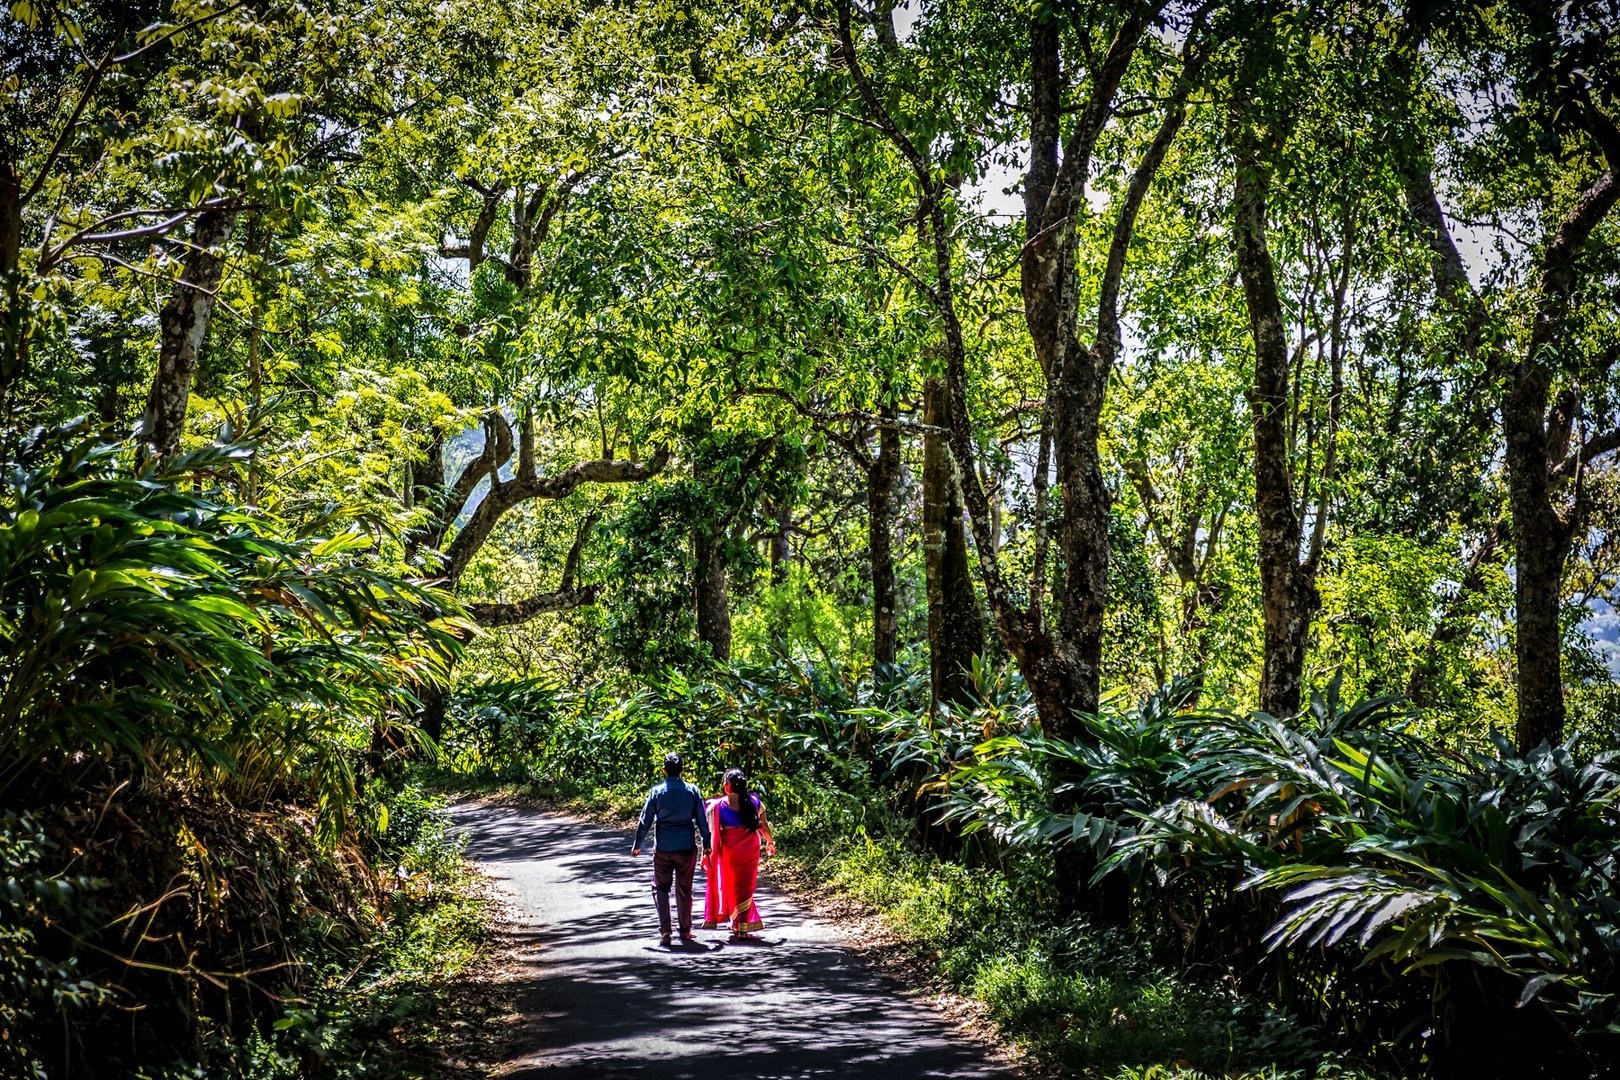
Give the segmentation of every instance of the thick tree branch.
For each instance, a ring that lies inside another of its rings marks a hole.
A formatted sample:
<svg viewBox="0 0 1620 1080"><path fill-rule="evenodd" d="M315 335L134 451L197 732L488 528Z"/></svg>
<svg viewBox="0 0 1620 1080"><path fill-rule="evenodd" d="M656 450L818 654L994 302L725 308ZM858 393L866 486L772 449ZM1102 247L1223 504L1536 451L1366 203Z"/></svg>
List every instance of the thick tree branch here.
<svg viewBox="0 0 1620 1080"><path fill-rule="evenodd" d="M575 609L592 604L598 599L603 586L592 585L584 587L536 594L523 600L510 603L468 603L463 606L480 626L491 628L521 624L543 614Z"/></svg>
<svg viewBox="0 0 1620 1080"><path fill-rule="evenodd" d="M111 58L110 64L114 66L125 65L166 44L175 38L207 22L219 19L248 5L248 0L238 0L238 2L217 10L211 11L173 28L159 37L147 42L128 53Z"/></svg>
<svg viewBox="0 0 1620 1080"><path fill-rule="evenodd" d="M878 259L888 266L910 283L924 299L937 307L940 299L935 289L923 281L916 273L894 258L881 248L873 245L853 243L829 236L827 240L834 245L857 251Z"/></svg>
<svg viewBox="0 0 1620 1080"><path fill-rule="evenodd" d="M1566 456L1553 467L1549 476L1554 486L1561 485L1573 479L1596 459L1620 450L1620 430L1610 430L1590 437L1579 444L1575 452Z"/></svg>
<svg viewBox="0 0 1620 1080"><path fill-rule="evenodd" d="M838 39L844 61L868 110L872 113L874 121L911 167L926 191L934 186L929 164L917 147L898 127L878 97L867 75L859 63L852 33L850 0L838 0Z"/></svg>
<svg viewBox="0 0 1620 1080"><path fill-rule="evenodd" d="M191 207L173 208L131 209L108 215L74 233L59 243L42 252L36 273L42 274L57 262L71 248L80 244L107 244L162 235L189 218L212 210L231 209L239 211L250 207L226 198L215 198ZM119 221L168 214L164 220L151 224L110 232L97 232Z"/></svg>
<svg viewBox="0 0 1620 1080"><path fill-rule="evenodd" d="M1047 227L1072 216L1074 206L1089 176L1089 167L1097 143L1111 115L1115 94L1134 57L1141 38L1151 22L1165 6L1164 0L1158 0L1146 11L1137 11L1127 16L1113 39L1093 82L1092 90L1076 124L1064 146L1063 154L1042 214L1042 226Z"/></svg>
<svg viewBox="0 0 1620 1080"><path fill-rule="evenodd" d="M524 490L528 498L560 499L570 494L580 486L587 483L618 484L639 482L657 475L667 462L670 455L668 448L660 448L646 463L629 460L594 460L578 463L556 474L528 478L524 484Z"/></svg>
<svg viewBox="0 0 1620 1080"><path fill-rule="evenodd" d="M599 508L586 515L581 521L566 557L558 590L538 593L519 601L506 603L472 603L464 606L482 627L495 627L513 625L527 621L541 614L572 609L594 603L602 589L602 585L576 586L584 547L601 516Z"/></svg>
<svg viewBox="0 0 1620 1080"><path fill-rule="evenodd" d="M1417 222L1433 255L1432 270L1436 285L1440 292L1463 308L1465 317L1462 339L1464 350L1472 355L1478 349L1489 314L1481 298L1469 279L1459 251L1445 219L1430 170L1416 163L1408 163L1403 185L1408 211ZM1486 359L1500 362L1499 355L1494 354Z"/></svg>
<svg viewBox="0 0 1620 1080"><path fill-rule="evenodd" d="M1142 202L1168 151L1185 121L1188 99L1207 58L1203 29L1204 15L1201 11L1190 33L1184 52L1183 66L1173 89L1171 100L1155 137L1132 176L1118 214L1101 283L1098 304L1098 363L1111 368L1121 345L1118 309L1119 293L1128 250Z"/></svg>
<svg viewBox="0 0 1620 1080"><path fill-rule="evenodd" d="M535 210L531 210L530 219L534 224L532 228L530 245L531 251L548 237L552 222L565 204L570 194L588 175L580 170L571 173L558 184L552 199L541 208L537 208L539 213L538 220L535 220Z"/></svg>
<svg viewBox="0 0 1620 1080"><path fill-rule="evenodd" d="M586 483L618 484L639 482L657 475L668 461L669 448L660 448L649 461L602 459L580 462L558 473L545 476L531 474L514 476L511 480L494 484L446 549L444 577L452 587L458 581L501 517L516 505L535 499L562 499ZM508 441L507 458L512 453Z"/></svg>

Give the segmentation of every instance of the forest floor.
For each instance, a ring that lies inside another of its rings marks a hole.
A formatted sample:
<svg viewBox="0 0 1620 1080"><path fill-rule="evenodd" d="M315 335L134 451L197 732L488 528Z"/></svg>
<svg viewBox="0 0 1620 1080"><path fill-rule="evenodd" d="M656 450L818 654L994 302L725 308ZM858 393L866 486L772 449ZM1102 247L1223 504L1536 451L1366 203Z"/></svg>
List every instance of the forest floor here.
<svg viewBox="0 0 1620 1080"><path fill-rule="evenodd" d="M973 1035L971 1019L943 1013L869 964L856 940L847 940L837 918L819 917L771 883L768 866L759 896L766 927L760 944L728 944L724 933L697 930L698 944L661 948L648 883L651 859L630 857L631 834L530 807L479 801L454 805L452 815L467 837L466 856L481 867L505 902L488 961L466 989L490 1013L505 1013L500 1024L482 1026L488 1037L463 1044L462 1069L485 1065L500 1077L683 1078L893 1078L949 1077L1012 1080L1020 1074ZM702 875L695 889L701 919Z"/></svg>

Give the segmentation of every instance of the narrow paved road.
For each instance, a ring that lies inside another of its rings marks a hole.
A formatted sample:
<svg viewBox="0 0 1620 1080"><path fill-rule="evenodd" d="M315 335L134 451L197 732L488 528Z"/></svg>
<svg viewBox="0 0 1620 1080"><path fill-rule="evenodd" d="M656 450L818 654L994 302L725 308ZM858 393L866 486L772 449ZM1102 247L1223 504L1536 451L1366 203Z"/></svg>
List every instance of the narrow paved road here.
<svg viewBox="0 0 1620 1080"><path fill-rule="evenodd" d="M896 1080L941 1077L1011 1080L1012 1074L955 1034L933 1011L899 993L841 946L833 928L812 918L765 884L760 905L766 924L763 944L727 944L725 933L697 931L698 946L661 949L650 894L650 859L629 857L630 835L533 810L462 803L452 813L469 837L467 851L511 897L524 915L522 956L527 970L519 1000L526 1019L524 1053L502 1075L525 1078L660 1078L670 1080L798 1080L819 1077ZM696 890L701 919L702 874Z"/></svg>

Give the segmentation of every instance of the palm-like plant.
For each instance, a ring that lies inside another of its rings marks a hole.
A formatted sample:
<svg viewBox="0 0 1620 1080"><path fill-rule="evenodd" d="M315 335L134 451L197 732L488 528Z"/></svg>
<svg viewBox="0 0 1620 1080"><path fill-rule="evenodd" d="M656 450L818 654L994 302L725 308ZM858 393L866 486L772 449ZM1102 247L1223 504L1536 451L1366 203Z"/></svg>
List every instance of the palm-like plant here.
<svg viewBox="0 0 1620 1080"><path fill-rule="evenodd" d="M1575 1034L1620 1030L1620 753L1582 757L1570 746L1540 748L1524 756L1499 737L1491 754L1460 756L1407 735L1399 702L1382 698L1341 706L1334 686L1289 723L1261 713L1176 712L1173 688L1119 715L1083 718L1088 740L1072 743L1030 734L990 739L976 749L976 761L945 777L947 816L1016 846L1082 844L1101 858L1097 875L1124 872L1136 886L1139 918L1161 911L1186 935L1199 932L1231 944L1259 939L1289 979L1323 1000L1346 989L1345 968L1386 962L1392 972L1423 975L1453 961L1501 971L1517 980L1519 1005L1536 1000L1573 1021Z"/></svg>
<svg viewBox="0 0 1620 1080"><path fill-rule="evenodd" d="M1542 996L1553 1011L1573 1017L1579 1031L1620 1030L1620 754L1603 753L1582 761L1569 746L1542 746L1524 756L1500 739L1493 755L1476 757L1469 769L1392 761L1345 744L1330 763L1356 798L1356 814L1333 816L1320 827L1326 841L1307 859L1255 870L1250 888L1282 890L1285 912L1267 936L1274 947L1352 942L1365 950L1365 961L1386 958L1411 973L1456 959L1503 972L1517 980L1520 1006Z"/></svg>
<svg viewBox="0 0 1620 1080"><path fill-rule="evenodd" d="M340 826L354 793L346 751L363 742L375 725L414 706L413 688L441 675L467 629L447 595L367 569L356 553L371 541L359 532L324 538L293 535L287 527L248 508L232 508L213 488L251 455L245 446L220 444L135 470L128 445L95 438L82 423L27 435L8 456L0 480L0 763L0 793L109 757L147 761L175 753L198 769L241 779L244 765L269 785L298 773L316 784L328 835Z"/></svg>
<svg viewBox="0 0 1620 1080"><path fill-rule="evenodd" d="M1171 800L1184 790L1192 765L1186 739L1204 717L1176 712L1190 690L1187 684L1175 682L1125 712L1079 717L1088 739L1072 741L1051 738L1031 728L987 739L975 748L973 761L943 777L940 786L945 792L943 818L960 822L965 833L986 829L1011 846L1077 843L1105 856L1135 831L1136 819ZM1136 858L1129 867L1135 877L1146 860Z"/></svg>

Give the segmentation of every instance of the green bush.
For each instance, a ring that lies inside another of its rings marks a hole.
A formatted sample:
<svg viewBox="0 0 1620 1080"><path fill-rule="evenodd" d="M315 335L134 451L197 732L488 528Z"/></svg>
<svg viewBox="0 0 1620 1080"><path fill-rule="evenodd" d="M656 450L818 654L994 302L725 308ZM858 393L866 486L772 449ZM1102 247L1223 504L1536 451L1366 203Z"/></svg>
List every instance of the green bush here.
<svg viewBox="0 0 1620 1080"><path fill-rule="evenodd" d="M230 508L221 489L251 454L243 446L219 444L136 469L132 443L103 441L80 422L15 440L0 467L0 659L0 798L24 801L90 761L150 763L177 754L173 765L206 773L243 802L267 799L299 785L316 800L327 840L346 830L354 796L354 750L410 736L400 719L416 706L411 687L442 676L459 647L454 603L445 595L366 568L356 554L372 543L367 533L303 536L253 510Z"/></svg>
<svg viewBox="0 0 1620 1080"><path fill-rule="evenodd" d="M0 866L6 867L6 877L0 884L0 1033L0 1075L46 1078L44 1042L59 1039L60 1018L104 1005L112 995L111 989L82 974L78 956L60 951L60 936L80 937L104 922L105 914L97 895L107 883L88 876L51 872L50 866L59 859L59 847L29 814L0 816Z"/></svg>
<svg viewBox="0 0 1620 1080"><path fill-rule="evenodd" d="M1278 1002L1308 1011L1327 1028L1351 1025L1382 1040L1428 1039L1427 1057L1467 1052L1479 1019L1531 1005L1555 1014L1577 1057L1607 1043L1620 1022L1620 906L1613 887L1620 868L1620 754L1544 746L1522 756L1498 736L1492 752L1461 755L1407 734L1397 702L1379 698L1342 707L1332 689L1292 724L1259 713L1177 712L1175 687L1125 714L1084 719L1090 741L1067 743L1032 734L986 741L975 763L952 774L948 814L969 829L987 829L1012 846L1032 851L1079 844L1101 862L1097 876L1124 874L1135 888L1137 918L1200 963L1249 951L1250 986L1269 985Z"/></svg>
<svg viewBox="0 0 1620 1080"><path fill-rule="evenodd" d="M69 1059L88 1074L132 1075L169 1067L224 1068L251 1050L253 1028L281 1054L287 1040L272 1035L278 1000L302 999L339 963L350 973L374 939L389 894L377 869L403 875L393 893L408 898L415 884L452 880L458 866L432 810L374 782L384 763L413 746L414 689L443 675L465 629L449 596L378 572L368 564L369 533L313 535L251 508L235 507L251 451L223 443L138 467L132 442L107 441L79 423L0 441L0 803L19 810L0 821L0 855L7 868L0 904L0 1072L56 1075Z"/></svg>

